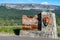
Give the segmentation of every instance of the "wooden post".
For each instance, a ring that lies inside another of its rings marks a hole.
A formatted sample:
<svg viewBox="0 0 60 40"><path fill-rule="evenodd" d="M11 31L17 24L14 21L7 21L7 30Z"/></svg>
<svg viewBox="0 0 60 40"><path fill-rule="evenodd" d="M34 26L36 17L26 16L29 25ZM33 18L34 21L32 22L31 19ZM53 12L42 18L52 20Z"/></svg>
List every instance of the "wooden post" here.
<svg viewBox="0 0 60 40"><path fill-rule="evenodd" d="M41 32L42 26L42 19L41 21L42 16L40 12L38 15L38 30L40 30Z"/></svg>

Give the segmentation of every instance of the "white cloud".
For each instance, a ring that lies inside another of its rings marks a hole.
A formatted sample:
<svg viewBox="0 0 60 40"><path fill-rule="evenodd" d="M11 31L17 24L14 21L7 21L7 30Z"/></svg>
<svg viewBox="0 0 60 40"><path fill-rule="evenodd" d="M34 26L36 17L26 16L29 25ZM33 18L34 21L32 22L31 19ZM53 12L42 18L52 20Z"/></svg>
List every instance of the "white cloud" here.
<svg viewBox="0 0 60 40"><path fill-rule="evenodd" d="M42 2L41 4L46 5L50 4L47 2Z"/></svg>

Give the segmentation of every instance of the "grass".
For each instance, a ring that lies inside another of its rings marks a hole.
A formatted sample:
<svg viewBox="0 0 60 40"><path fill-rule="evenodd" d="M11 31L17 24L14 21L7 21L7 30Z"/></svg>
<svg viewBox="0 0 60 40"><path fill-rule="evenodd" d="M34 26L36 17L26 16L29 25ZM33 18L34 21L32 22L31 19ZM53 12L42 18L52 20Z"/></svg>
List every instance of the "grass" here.
<svg viewBox="0 0 60 40"><path fill-rule="evenodd" d="M13 30L13 29L17 28L22 29L22 25L18 26L4 26L0 27L0 33L5 33L3 34L7 33L12 34L14 33ZM57 26L58 37L60 37L60 26Z"/></svg>
<svg viewBox="0 0 60 40"><path fill-rule="evenodd" d="M6 26L0 27L0 33L6 33L13 34L13 32L14 34L13 29L17 28L22 29L22 28L21 24L20 26Z"/></svg>
<svg viewBox="0 0 60 40"><path fill-rule="evenodd" d="M60 26L57 27L58 37L60 37Z"/></svg>

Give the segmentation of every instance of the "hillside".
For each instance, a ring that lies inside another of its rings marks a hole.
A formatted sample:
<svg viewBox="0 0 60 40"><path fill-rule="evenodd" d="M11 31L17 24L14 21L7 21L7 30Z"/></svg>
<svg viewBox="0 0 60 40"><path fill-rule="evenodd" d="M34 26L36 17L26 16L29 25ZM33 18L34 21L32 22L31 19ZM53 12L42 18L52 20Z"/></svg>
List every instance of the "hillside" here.
<svg viewBox="0 0 60 40"><path fill-rule="evenodd" d="M12 8L22 10L28 10L33 9L46 10L60 10L60 6L53 5L49 5L37 4L2 4L1 2L0 6L4 6L9 9Z"/></svg>
<svg viewBox="0 0 60 40"><path fill-rule="evenodd" d="M35 9L37 10L33 9L27 10L20 10L12 8L9 9L4 6L0 6L0 26L4 26L2 25L7 26L12 25L10 26L15 25L21 25L22 21L22 15L29 15L34 16L36 14L40 13L42 11L38 9L39 10ZM60 15L59 17L60 13L59 15L60 11L60 10L53 10L55 11L52 11L56 13L57 23L59 26L60 24L59 20L60 22Z"/></svg>

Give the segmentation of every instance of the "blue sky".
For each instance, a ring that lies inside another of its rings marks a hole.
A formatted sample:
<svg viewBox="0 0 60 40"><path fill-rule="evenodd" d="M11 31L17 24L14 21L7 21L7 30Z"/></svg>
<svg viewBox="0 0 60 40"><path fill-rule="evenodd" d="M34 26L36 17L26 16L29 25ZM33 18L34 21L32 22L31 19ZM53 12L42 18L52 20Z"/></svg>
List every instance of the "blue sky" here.
<svg viewBox="0 0 60 40"><path fill-rule="evenodd" d="M60 0L0 0L0 3L8 3L19 4L24 3L29 4L33 3L38 4L48 4L52 5L50 4L55 5L59 5L60 7Z"/></svg>

